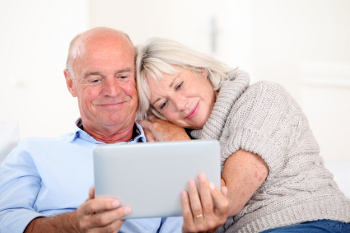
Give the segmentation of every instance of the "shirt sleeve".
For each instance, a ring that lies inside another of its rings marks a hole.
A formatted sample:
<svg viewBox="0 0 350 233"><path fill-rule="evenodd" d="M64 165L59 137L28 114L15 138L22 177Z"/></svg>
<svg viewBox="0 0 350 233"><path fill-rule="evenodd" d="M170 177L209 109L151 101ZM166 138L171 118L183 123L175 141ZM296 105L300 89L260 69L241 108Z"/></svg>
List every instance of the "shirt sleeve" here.
<svg viewBox="0 0 350 233"><path fill-rule="evenodd" d="M16 146L1 164L0 183L0 192L1 196L0 201L0 232L4 233L23 232L32 219L43 216L41 214L36 212L34 208L34 204L40 188L41 181L34 163L30 156L23 148L23 143Z"/></svg>

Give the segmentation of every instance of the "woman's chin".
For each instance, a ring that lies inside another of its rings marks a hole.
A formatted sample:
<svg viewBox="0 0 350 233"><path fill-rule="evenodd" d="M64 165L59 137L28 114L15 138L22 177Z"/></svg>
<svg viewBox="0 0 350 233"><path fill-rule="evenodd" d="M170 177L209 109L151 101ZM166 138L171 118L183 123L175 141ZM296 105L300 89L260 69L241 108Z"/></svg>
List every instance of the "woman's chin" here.
<svg viewBox="0 0 350 233"><path fill-rule="evenodd" d="M188 127L185 128L196 130L201 130L203 127L205 123L203 124L198 124L192 125Z"/></svg>

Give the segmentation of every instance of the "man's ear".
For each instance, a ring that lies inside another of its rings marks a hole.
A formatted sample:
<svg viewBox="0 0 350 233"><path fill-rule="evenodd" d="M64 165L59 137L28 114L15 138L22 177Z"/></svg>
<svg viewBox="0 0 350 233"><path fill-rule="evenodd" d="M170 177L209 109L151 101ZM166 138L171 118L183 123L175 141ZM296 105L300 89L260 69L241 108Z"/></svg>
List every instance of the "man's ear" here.
<svg viewBox="0 0 350 233"><path fill-rule="evenodd" d="M68 70L69 69L64 69L64 74L66 82L67 88L73 97L76 97L77 96L75 88L75 83L72 76L71 75Z"/></svg>

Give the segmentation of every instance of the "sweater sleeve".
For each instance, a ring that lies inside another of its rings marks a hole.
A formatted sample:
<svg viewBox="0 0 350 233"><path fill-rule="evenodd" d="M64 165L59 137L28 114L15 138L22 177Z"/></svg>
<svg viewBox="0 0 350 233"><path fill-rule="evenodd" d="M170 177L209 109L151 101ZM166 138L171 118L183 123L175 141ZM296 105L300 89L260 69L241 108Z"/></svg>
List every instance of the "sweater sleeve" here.
<svg viewBox="0 0 350 233"><path fill-rule="evenodd" d="M230 155L240 149L252 152L261 156L267 164L269 168L269 177L273 176L281 170L287 161L287 157L297 153L307 148L313 152L318 152L318 146L309 127L307 120L302 111L294 99L279 84L268 82L258 82L248 88L246 92L239 98L232 108L226 124L230 128L224 132L222 136L225 142L222 146L222 166ZM311 148L305 145L317 145Z"/></svg>

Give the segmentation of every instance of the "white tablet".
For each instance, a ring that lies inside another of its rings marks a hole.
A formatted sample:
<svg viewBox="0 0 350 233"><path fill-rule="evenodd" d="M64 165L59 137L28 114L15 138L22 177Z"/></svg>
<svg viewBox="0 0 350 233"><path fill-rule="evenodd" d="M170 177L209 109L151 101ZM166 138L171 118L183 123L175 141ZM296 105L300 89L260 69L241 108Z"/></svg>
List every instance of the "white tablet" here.
<svg viewBox="0 0 350 233"><path fill-rule="evenodd" d="M148 143L139 143L112 145L98 145L93 149L94 165L95 193L95 198L111 197L119 200L122 206L127 205L132 208L132 213L124 218L146 218L159 217L182 216L182 211L180 194L182 190L187 190L187 184L190 179L197 179L199 173L203 172L207 177L208 181L213 183L220 189L221 174L220 159L220 146L218 141L212 140L193 140L189 141L164 142Z"/></svg>

